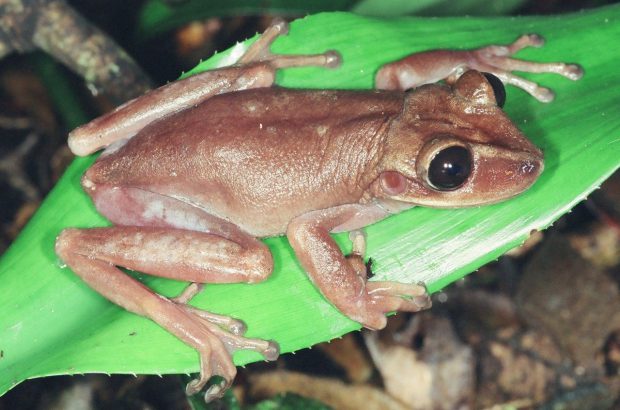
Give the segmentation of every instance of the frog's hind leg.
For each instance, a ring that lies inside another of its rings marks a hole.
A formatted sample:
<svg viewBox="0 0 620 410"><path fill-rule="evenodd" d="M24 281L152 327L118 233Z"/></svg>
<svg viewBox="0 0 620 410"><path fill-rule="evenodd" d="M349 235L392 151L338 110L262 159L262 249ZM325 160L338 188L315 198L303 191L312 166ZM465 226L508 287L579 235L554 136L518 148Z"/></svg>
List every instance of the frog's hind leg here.
<svg viewBox="0 0 620 410"><path fill-rule="evenodd" d="M219 397L234 378L236 370L231 358L233 352L240 349L259 351L268 361L277 358L279 350L275 342L241 337L246 328L241 322L203 311L156 294L140 282L122 272L118 266L159 276L203 282L235 282L263 280L271 270L271 258L250 252L238 244L207 233L168 228L130 227L112 227L92 229L66 229L57 238L56 252L65 263L91 287L108 299L128 310L149 318L198 351L200 358L201 377L187 385L188 394L197 393L214 374L224 378L223 384L215 386L206 393L207 400Z"/></svg>
<svg viewBox="0 0 620 410"><path fill-rule="evenodd" d="M511 58L515 53L527 47L541 47L544 43L543 37L535 34L527 34L521 36L511 44L505 45L492 45L472 50L433 50L412 54L400 60L382 66L375 77L376 87L380 89L407 89L434 82L444 79L449 83L453 83L467 70L474 70L491 73L499 78L506 84L510 84L523 89L541 102L551 102L555 96L552 91L535 83L512 73L512 71L517 71L537 73L555 73L572 80L579 80L583 75L583 70L579 65L560 62L541 63Z"/></svg>
<svg viewBox="0 0 620 410"><path fill-rule="evenodd" d="M540 86L536 83L525 79L512 73L514 71L537 73L554 73L574 81L580 79L583 75L583 70L579 65L560 62L550 62L542 63L510 58L514 54L525 47L543 47L544 39L536 34L526 34L521 36L513 43L505 46L493 45L474 50L469 53L468 67L480 71L490 72L500 78L504 83L513 85L522 89L542 102L551 102L554 98L554 94L550 89Z"/></svg>
<svg viewBox="0 0 620 410"><path fill-rule="evenodd" d="M208 71L175 81L151 91L118 107L114 110L99 117L86 124L75 129L69 133L68 142L69 147L74 154L81 156L90 154L120 141L130 139L150 124L175 113L191 108L216 95L253 88L268 87L272 85L275 77L274 69L269 66L262 65L249 67L234 66Z"/></svg>
<svg viewBox="0 0 620 410"><path fill-rule="evenodd" d="M93 182L89 177L90 170L84 175L83 182L84 188L89 191L95 205L100 213L104 215L116 225L131 226L166 227L190 230L213 234L234 242L251 251L258 254L270 255L269 251L263 243L242 231L235 225L210 214L205 210L194 205L166 195L133 187L118 187ZM172 299L176 302L186 304L198 293L202 290L204 283L192 282L176 297ZM241 277L242 281L249 278Z"/></svg>
<svg viewBox="0 0 620 410"><path fill-rule="evenodd" d="M259 282L265 279L272 272L273 262L270 252L264 244L227 222L209 215L203 210L170 197L134 188L110 187L101 184L93 185L93 198L100 211L121 226L91 229L66 229L57 238L56 251L62 260L91 287L113 302L132 312L148 317L198 351L201 365L201 376L187 386L188 393L193 394L200 390L213 374L224 377L224 383L213 387L205 394L208 400L219 397L234 378L236 371L231 358L233 351L247 349L259 352L269 361L278 357L279 348L275 342L242 337L247 327L241 321L192 307L186 304L199 288L191 284L189 289L176 298L167 298L157 294L138 281L122 272L118 266L158 276L201 283ZM128 212L117 212L122 205Z"/></svg>
<svg viewBox="0 0 620 410"><path fill-rule="evenodd" d="M506 71L517 71L537 73L553 73L561 75L572 80L577 80L581 78L583 74L583 70L578 64L569 64L561 62L541 63L511 58L516 52L528 47L542 47L544 44L544 39L540 36L536 34L526 34L521 36L514 42L506 46L498 45L491 45L472 51L479 59L490 65Z"/></svg>
<svg viewBox="0 0 620 410"><path fill-rule="evenodd" d="M82 156L87 155L118 142L131 138L151 123L164 117L197 105L215 95L253 88L270 87L275 80L275 71L280 68L312 65L333 68L340 64L340 55L334 51L311 55L274 55L269 50L269 46L278 36L287 32L289 26L283 21L278 21L268 28L265 32L247 51L235 65L203 72L168 84L151 91L118 107L114 110L70 132L68 142L70 149L74 154Z"/></svg>

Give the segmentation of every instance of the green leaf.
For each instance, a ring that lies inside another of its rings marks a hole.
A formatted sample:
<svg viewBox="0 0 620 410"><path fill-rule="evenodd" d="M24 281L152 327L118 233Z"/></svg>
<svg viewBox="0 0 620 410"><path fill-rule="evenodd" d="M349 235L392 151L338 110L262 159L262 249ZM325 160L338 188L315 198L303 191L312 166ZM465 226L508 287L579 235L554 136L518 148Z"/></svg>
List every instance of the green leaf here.
<svg viewBox="0 0 620 410"><path fill-rule="evenodd" d="M416 1L404 0L362 0L350 9L352 11L364 15L375 16L392 17L415 14L421 16L449 16L472 15L480 16L487 15L500 15L509 13L526 2L523 0L461 0L457 1L449 0L420 0Z"/></svg>
<svg viewBox="0 0 620 410"><path fill-rule="evenodd" d="M315 0L310 2L302 0L271 0L259 2L252 0L238 0L233 2L226 0L190 0L174 5L169 4L162 0L149 0L143 5L138 18L138 30L137 34L140 39L146 39L190 22L211 17L222 17L260 15L267 13L283 16L296 16L329 11L350 11L367 16L384 17L394 17L414 14L427 16L490 15L501 15L511 12L523 4L526 0L461 0L457 2L449 0Z"/></svg>
<svg viewBox="0 0 620 410"><path fill-rule="evenodd" d="M575 61L583 65L587 74L576 83L554 75L527 75L556 90L556 101L544 105L514 87L508 89L507 112L529 137L546 152L546 169L538 182L522 196L494 206L457 210L413 209L368 227L368 254L373 257L377 278L409 282L426 281L434 292L520 243L531 230L545 228L591 192L620 165L620 98L617 86L620 82L617 66L620 9L619 5L565 16L516 18L468 18L379 20L343 13L329 13L311 16L293 23L289 36L278 40L272 50L283 53L313 53L335 48L343 54L344 64L337 70L310 68L284 70L278 77L278 84L289 87L331 88L371 88L377 67L415 51L453 47L475 47L493 42L508 43L524 32L538 32L549 41L545 48L524 50L519 57L537 61ZM80 175L95 158L77 158L16 241L0 260L0 393L29 377L90 372L123 373L181 373L198 371L198 354L150 321L129 313L103 299L79 280L70 270L61 268L53 249L55 235L65 226L92 227L106 224L79 186ZM260 284L210 285L193 301L197 306L243 319L248 324L250 336L278 340L284 353L301 349L360 328L325 301L300 269L285 238L266 239L275 256L275 271L270 279ZM145 277L145 282L168 296L179 292L184 284L168 280ZM260 359L252 352L238 352L234 360L239 365ZM200 66L205 69L221 60L225 52ZM347 248L346 235L338 235L337 240Z"/></svg>
<svg viewBox="0 0 620 410"><path fill-rule="evenodd" d="M358 0L316 0L312 1L300 0L270 0L258 2L254 0L239 0L235 1L223 0L189 0L172 6L161 0L148 0L142 8L138 20L138 37L144 39L164 32L190 22L211 17L223 17L261 15L269 13L282 16L298 16L327 11L335 11L346 10L355 4Z"/></svg>

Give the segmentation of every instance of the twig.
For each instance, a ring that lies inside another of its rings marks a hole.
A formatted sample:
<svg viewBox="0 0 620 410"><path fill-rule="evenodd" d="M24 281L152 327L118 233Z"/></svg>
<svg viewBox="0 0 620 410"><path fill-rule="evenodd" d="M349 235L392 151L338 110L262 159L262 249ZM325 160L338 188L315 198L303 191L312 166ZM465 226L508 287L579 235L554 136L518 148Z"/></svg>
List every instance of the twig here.
<svg viewBox="0 0 620 410"><path fill-rule="evenodd" d="M38 48L50 54L83 77L94 94L100 92L106 94L117 104L142 94L152 87L148 77L122 49L102 31L92 25L63 0L0 0L0 58L11 52L25 53Z"/></svg>

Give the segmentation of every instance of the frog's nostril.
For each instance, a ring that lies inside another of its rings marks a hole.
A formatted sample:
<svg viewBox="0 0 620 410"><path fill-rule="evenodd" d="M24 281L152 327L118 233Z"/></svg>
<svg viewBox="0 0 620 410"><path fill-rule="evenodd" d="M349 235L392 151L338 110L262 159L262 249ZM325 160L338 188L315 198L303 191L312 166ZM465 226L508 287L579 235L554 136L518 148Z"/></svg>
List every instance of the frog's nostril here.
<svg viewBox="0 0 620 410"><path fill-rule="evenodd" d="M537 176L542 172L543 168L543 161L534 159L529 159L522 162L520 166L520 171L522 175L528 175Z"/></svg>
<svg viewBox="0 0 620 410"><path fill-rule="evenodd" d="M533 172L537 168L535 164L533 162L529 161L526 161L522 163L521 168L521 172L527 174L529 174Z"/></svg>

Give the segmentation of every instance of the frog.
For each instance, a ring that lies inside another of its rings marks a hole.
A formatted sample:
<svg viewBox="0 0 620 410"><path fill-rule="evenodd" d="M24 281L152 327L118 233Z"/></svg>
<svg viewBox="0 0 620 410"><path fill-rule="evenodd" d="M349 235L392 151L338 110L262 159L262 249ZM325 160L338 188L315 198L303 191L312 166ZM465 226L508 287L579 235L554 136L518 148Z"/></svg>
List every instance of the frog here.
<svg viewBox="0 0 620 410"><path fill-rule="evenodd" d="M369 329L382 329L390 312L417 312L432 306L425 284L369 280L364 227L416 206L451 208L491 204L512 198L532 186L544 168L543 153L518 128L501 108L503 85L495 76L471 69L450 76L450 82L424 84L413 89L361 90L307 90L282 88L274 85L276 71L286 67L313 66L337 69L342 59L336 51L307 55L278 55L270 52L272 41L288 32L288 25L281 20L271 25L233 65L200 73L155 89L70 132L68 143L73 153L83 156L104 150L82 177L82 187L112 226L86 229L66 228L56 237L55 250L60 259L92 289L126 310L151 319L198 352L200 374L185 387L188 395L203 391L206 402L222 396L237 374L231 355L240 348L258 352L267 360L274 360L280 355L277 341L246 337L247 326L241 320L194 307L189 303L205 284L262 282L274 269L273 257L261 238L286 235L299 263L325 298L345 315ZM190 282L175 298L158 294L120 268ZM349 231L353 250L345 256L330 234ZM444 67L445 52L423 59ZM214 375L222 380L204 389Z"/></svg>

